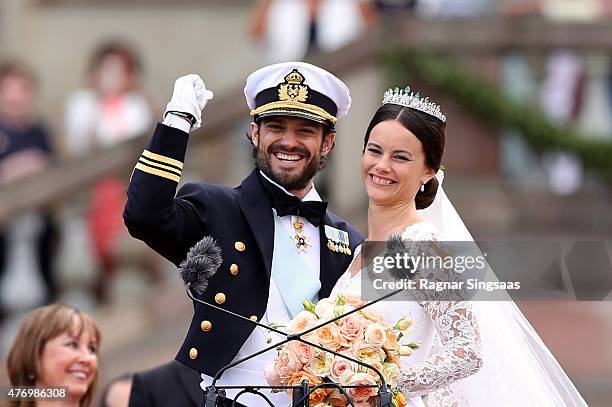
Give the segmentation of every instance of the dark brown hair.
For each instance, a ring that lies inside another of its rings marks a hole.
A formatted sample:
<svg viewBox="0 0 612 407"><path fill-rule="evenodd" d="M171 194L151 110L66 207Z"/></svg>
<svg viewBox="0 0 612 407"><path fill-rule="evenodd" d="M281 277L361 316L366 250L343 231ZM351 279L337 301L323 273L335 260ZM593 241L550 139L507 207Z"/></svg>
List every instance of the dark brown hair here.
<svg viewBox="0 0 612 407"><path fill-rule="evenodd" d="M405 128L414 134L422 144L425 155L425 164L430 168L436 172L440 169L441 162L444 151L445 141L445 123L433 116L417 110L399 105L388 103L380 107L374 115L366 131L364 141L364 152L372 130L377 124L387 120L396 120ZM424 191L418 190L415 199L415 204L417 209L424 209L431 205L435 198L438 187L438 182L436 177L432 177L425 185Z"/></svg>
<svg viewBox="0 0 612 407"><path fill-rule="evenodd" d="M29 81L33 86L37 86L37 81L35 76L31 69L25 65L19 62L13 61L8 61L0 64L0 82L4 81L5 78L10 77L18 77L23 78Z"/></svg>
<svg viewBox="0 0 612 407"><path fill-rule="evenodd" d="M92 333L97 344L99 346L101 338L99 329L96 323L90 315L70 306L63 304L54 304L38 308L28 313L23 320L8 355L7 364L7 369L12 386L33 386L42 371L41 360L44 348L47 342L66 332L72 333L75 327L74 316L79 320L79 336L86 330ZM79 405L83 407L90 405L98 379L98 371L96 371L92 382L86 393L81 399ZM10 405L17 406L33 406L34 402L18 402Z"/></svg>
<svg viewBox="0 0 612 407"><path fill-rule="evenodd" d="M129 74L137 74L141 72L142 65L136 51L129 45L119 40L113 40L104 43L95 50L89 62L89 71L94 72L105 58L110 55L118 55L124 62Z"/></svg>

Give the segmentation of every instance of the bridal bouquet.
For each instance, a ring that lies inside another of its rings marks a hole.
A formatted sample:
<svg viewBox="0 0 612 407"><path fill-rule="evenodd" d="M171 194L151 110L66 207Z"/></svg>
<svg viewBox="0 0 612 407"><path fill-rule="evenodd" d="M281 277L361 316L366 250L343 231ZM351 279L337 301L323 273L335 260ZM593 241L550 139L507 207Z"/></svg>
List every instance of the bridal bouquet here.
<svg viewBox="0 0 612 407"><path fill-rule="evenodd" d="M308 341L371 365L381 372L385 380L392 388L396 387L400 372L399 357L411 355L411 349L417 349L418 345L414 343L400 346L399 341L413 322L404 317L393 326L388 326L382 317L367 307L350 315L328 324L302 337ZM298 341L292 341L278 348L278 355L274 363L266 366L265 371L266 379L271 386L290 385L299 385L304 379L308 379L309 385L313 387L325 382L334 382L346 386L381 384L379 377L375 372L349 360L323 351ZM296 334L355 309L366 303L355 296L342 294L320 300L316 305L309 301L304 301L304 310L286 325L287 332ZM315 407L336 406L348 406L348 400L338 389L320 388L310 394L310 404ZM347 388L346 392L356 406L370 406L378 392L377 387L364 387L362 388ZM401 392L394 390L393 404L397 407L406 406L406 401Z"/></svg>

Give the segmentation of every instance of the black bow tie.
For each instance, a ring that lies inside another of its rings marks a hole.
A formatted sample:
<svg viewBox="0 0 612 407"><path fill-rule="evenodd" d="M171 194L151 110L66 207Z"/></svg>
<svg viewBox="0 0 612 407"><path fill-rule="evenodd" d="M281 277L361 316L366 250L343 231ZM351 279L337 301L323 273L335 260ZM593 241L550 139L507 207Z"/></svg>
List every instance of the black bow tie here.
<svg viewBox="0 0 612 407"><path fill-rule="evenodd" d="M273 204L277 212L278 216L292 215L304 217L312 224L316 227L320 225L325 214L327 206L327 202L315 201L302 201L297 197L288 195L281 191L276 194Z"/></svg>
<svg viewBox="0 0 612 407"><path fill-rule="evenodd" d="M278 216L294 215L305 218L313 225L317 227L321 224L327 208L328 203L319 201L303 201L296 197L289 195L277 187L261 176L262 183L271 200L273 206L276 210Z"/></svg>

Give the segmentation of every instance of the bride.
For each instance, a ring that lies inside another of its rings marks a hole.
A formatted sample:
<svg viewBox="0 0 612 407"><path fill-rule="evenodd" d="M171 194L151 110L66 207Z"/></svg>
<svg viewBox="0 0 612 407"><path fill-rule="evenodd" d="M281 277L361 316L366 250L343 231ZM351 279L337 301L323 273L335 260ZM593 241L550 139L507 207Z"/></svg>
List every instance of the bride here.
<svg viewBox="0 0 612 407"><path fill-rule="evenodd" d="M407 316L414 322L406 342L417 342L422 346L409 357L403 358L397 387L405 394L410 407L425 406L587 406L585 402L550 352L517 307L508 297L508 301L386 301L375 304L375 309L392 323ZM369 200L367 241L384 241L397 234L405 241L473 240L441 188L442 177L439 171L444 150L446 118L437 105L406 91L396 89L385 92L383 104L372 118L365 135L361 174ZM336 284L331 295L343 292L361 294L361 257L357 249L352 264Z"/></svg>

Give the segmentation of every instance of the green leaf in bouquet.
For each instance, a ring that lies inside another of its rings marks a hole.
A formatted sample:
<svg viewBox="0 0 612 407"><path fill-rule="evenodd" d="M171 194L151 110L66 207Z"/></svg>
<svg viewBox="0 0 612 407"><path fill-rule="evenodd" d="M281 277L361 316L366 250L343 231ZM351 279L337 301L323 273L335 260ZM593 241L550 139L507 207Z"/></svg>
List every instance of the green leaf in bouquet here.
<svg viewBox="0 0 612 407"><path fill-rule="evenodd" d="M342 295L338 295L337 302L336 301L336 306L342 306L346 304L346 301L344 299Z"/></svg>
<svg viewBox="0 0 612 407"><path fill-rule="evenodd" d="M303 308L307 311L312 313L316 315L315 310L315 304L310 301L311 300L305 299L304 298L302 305L303 303Z"/></svg>
<svg viewBox="0 0 612 407"><path fill-rule="evenodd" d="M410 342L412 343L408 343L407 346L414 350L419 349L420 349L420 344L419 344L415 342Z"/></svg>

